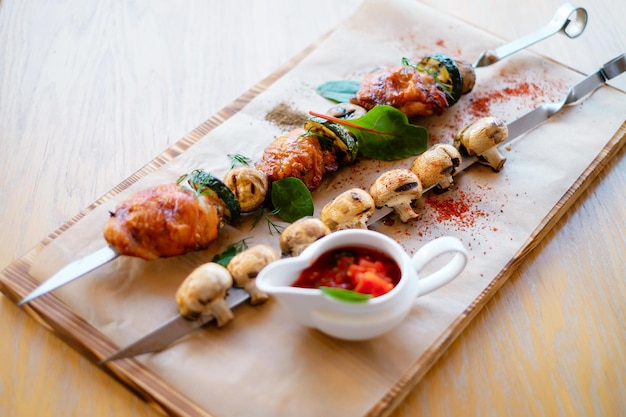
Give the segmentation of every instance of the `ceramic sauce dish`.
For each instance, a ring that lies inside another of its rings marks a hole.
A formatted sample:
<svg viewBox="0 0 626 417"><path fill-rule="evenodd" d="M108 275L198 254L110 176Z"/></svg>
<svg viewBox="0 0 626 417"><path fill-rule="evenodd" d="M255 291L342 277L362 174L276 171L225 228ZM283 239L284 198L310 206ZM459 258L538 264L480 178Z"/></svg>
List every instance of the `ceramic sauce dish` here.
<svg viewBox="0 0 626 417"><path fill-rule="evenodd" d="M281 259L270 264L263 269L256 279L256 284L259 289L273 295L296 321L305 326L315 328L333 337L348 340L363 340L376 337L392 329L405 318L417 297L428 293L446 284L458 276L464 270L468 257L467 250L458 239L451 237L440 237L426 244L411 257L396 241L381 233L369 230L352 229L335 232L313 243L298 257ZM296 287L292 285L304 270L311 265L321 256L329 251L351 247L357 247L375 250L386 255L396 262L400 270L400 278L395 287L385 294L377 296L361 302L350 302L327 295L321 289ZM435 258L447 253L453 253L451 259L443 266L426 276L420 277L420 271Z"/></svg>

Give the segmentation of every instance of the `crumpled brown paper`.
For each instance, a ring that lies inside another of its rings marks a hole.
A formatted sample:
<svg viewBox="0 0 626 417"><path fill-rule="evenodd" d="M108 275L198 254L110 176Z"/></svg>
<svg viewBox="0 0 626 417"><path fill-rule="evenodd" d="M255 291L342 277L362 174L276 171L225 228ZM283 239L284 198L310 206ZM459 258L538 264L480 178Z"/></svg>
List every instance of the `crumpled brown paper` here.
<svg viewBox="0 0 626 417"><path fill-rule="evenodd" d="M503 152L507 159L503 172L497 174L479 165L458 176L455 187L444 195L423 200L420 220L405 225L397 221L379 222L374 228L397 239L411 253L437 236L450 235L460 238L470 250L470 262L460 277L448 286L417 300L407 320L389 334L367 342L341 342L295 324L273 300L259 307L241 306L235 310L235 320L223 329L210 328L197 331L160 353L137 358L167 383L216 416L362 415L376 405L402 378L412 378L434 353L428 350L453 329L457 320L531 238L534 231L624 122L626 103L622 92L606 87L514 142ZM328 80L355 79L376 67L399 64L402 57L417 59L437 50L472 63L482 50L501 45L500 40L413 1L369 0L310 55L237 114L215 129L171 163L150 174L88 214L45 248L34 264L30 274L42 281L67 263L105 245L101 231L114 205L134 191L156 184L175 181L182 174L201 167L220 177L230 168L229 154L239 153L256 161L268 143L283 131L264 117L277 104L286 103L298 111L324 111L332 104L315 93L315 87ZM210 250L150 262L121 257L55 292L69 307L120 346L125 346L177 313L173 295L181 281L198 264L208 261L230 243L246 238L249 244L266 243L278 248L278 239L263 223L250 230L250 220L238 228L226 227ZM480 116L482 109L509 122L543 102L563 98L567 87L583 77L578 73L524 51L493 66L477 70L477 86L443 116L414 120L430 129L431 143L450 142L460 127ZM392 167L409 167L412 159L393 162L362 161L328 177L314 195L317 211L338 193L353 186L367 188L380 173ZM445 206L463 210L463 217L446 216ZM521 86L528 87L523 94L513 95Z"/></svg>

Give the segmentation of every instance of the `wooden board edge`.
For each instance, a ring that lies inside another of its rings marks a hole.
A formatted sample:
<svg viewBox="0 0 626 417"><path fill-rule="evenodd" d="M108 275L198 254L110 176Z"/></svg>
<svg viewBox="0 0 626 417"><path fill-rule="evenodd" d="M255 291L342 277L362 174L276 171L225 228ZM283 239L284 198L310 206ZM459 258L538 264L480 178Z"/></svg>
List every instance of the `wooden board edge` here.
<svg viewBox="0 0 626 417"><path fill-rule="evenodd" d="M524 261L529 253L536 248L539 244L597 178L610 161L614 158L626 143L626 122L625 120L612 137L589 165L572 185L564 194L553 208L533 232L529 238L501 271L480 294L435 341L419 360L415 362L399 381L395 384L383 398L368 411L366 417L386 417L392 413L452 344L502 286L508 280Z"/></svg>

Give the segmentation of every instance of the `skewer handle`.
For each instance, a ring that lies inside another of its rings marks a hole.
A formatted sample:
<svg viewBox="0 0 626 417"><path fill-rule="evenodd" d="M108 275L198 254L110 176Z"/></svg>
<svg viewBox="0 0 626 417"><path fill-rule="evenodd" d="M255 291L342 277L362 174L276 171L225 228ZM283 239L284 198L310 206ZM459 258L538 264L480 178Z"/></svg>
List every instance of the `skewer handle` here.
<svg viewBox="0 0 626 417"><path fill-rule="evenodd" d="M587 12L584 8L575 6L569 3L564 3L556 12L551 21L544 27L521 38L503 45L493 50L484 51L473 65L476 68L490 65L506 57L524 49L557 33L562 33L571 38L576 38L582 34L587 24L588 17Z"/></svg>

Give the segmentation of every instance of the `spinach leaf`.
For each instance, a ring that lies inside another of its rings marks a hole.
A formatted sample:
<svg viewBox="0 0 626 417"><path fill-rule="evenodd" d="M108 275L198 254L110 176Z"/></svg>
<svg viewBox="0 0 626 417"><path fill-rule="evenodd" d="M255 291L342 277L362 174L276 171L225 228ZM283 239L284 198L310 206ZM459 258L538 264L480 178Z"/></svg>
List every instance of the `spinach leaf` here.
<svg viewBox="0 0 626 417"><path fill-rule="evenodd" d="M372 298L372 294L364 294L353 291L340 288L324 287L319 287L322 293L336 299L347 302L354 302L356 303L361 302L365 302L371 298Z"/></svg>
<svg viewBox="0 0 626 417"><path fill-rule="evenodd" d="M351 98L355 96L359 88L360 82L351 80L339 80L337 81L333 81L325 82L316 89L319 94L325 98L338 103L349 102Z"/></svg>
<svg viewBox="0 0 626 417"><path fill-rule="evenodd" d="M292 177L288 177L272 183L271 192L271 201L279 217L286 221L291 223L303 217L312 216L314 209L313 200L310 192L304 183L299 179Z"/></svg>
<svg viewBox="0 0 626 417"><path fill-rule="evenodd" d="M428 146L428 130L424 127L410 124L406 115L392 106L384 105L377 105L360 118L348 120L341 119L314 112L309 112L314 116L321 117L346 127L357 139L359 152L362 156L379 160L397 160L417 155L424 152Z"/></svg>

